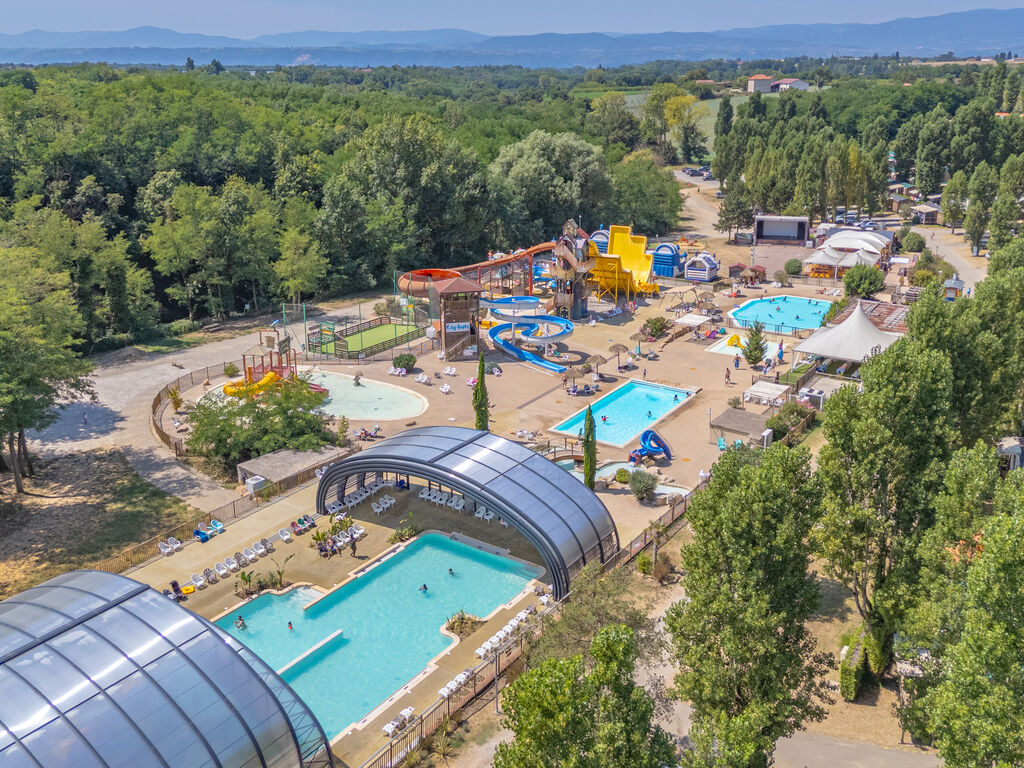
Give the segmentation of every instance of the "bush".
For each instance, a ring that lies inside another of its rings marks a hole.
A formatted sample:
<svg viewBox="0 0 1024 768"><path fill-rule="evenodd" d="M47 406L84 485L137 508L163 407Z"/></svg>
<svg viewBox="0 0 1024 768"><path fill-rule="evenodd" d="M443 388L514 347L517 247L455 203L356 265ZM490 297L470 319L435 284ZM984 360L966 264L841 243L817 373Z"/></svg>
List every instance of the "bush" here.
<svg viewBox="0 0 1024 768"><path fill-rule="evenodd" d="M880 270L873 266L861 264L853 267L846 272L843 279L846 296L865 297L869 298L884 287L884 275Z"/></svg>
<svg viewBox="0 0 1024 768"><path fill-rule="evenodd" d="M784 270L775 270L774 277L775 281L783 285L788 285L790 275Z"/></svg>
<svg viewBox="0 0 1024 768"><path fill-rule="evenodd" d="M411 371L414 369L417 359L415 356L410 353L401 353L393 358L393 365L397 368L403 368L407 371Z"/></svg>
<svg viewBox="0 0 1024 768"><path fill-rule="evenodd" d="M794 258L786 261L784 265L784 270L787 275L798 275L802 273L802 262L798 259Z"/></svg>
<svg viewBox="0 0 1024 768"><path fill-rule="evenodd" d="M889 665L891 658L891 640L887 637L879 638L877 632L866 632L863 638L863 646L868 670L875 679L880 679Z"/></svg>
<svg viewBox="0 0 1024 768"><path fill-rule="evenodd" d="M925 247L925 241L923 237L917 233L911 231L901 238L901 252L921 252Z"/></svg>
<svg viewBox="0 0 1024 768"><path fill-rule="evenodd" d="M92 354L96 354L124 348L134 343L135 339L131 333L119 333L117 334L109 334L98 339L94 342L88 352Z"/></svg>
<svg viewBox="0 0 1024 768"><path fill-rule="evenodd" d="M651 575L654 563L650 555L646 553L641 553L636 559L637 570L642 574L647 575Z"/></svg>
<svg viewBox="0 0 1024 768"><path fill-rule="evenodd" d="M240 373L240 369L235 363L231 362L224 363L223 371L224 375L228 377L232 377L236 376Z"/></svg>
<svg viewBox="0 0 1024 768"><path fill-rule="evenodd" d="M402 312L402 308L400 303L397 298L393 296L389 296L384 301L374 304L373 311L377 316L384 317L400 316Z"/></svg>
<svg viewBox="0 0 1024 768"><path fill-rule="evenodd" d="M630 474L629 481L630 488L636 498L640 501L647 500L653 498L657 484L655 476L641 469L636 469Z"/></svg>
<svg viewBox="0 0 1024 768"><path fill-rule="evenodd" d="M615 481L621 483L625 484L630 482L630 470L623 468L619 468L616 472L614 477Z"/></svg>
<svg viewBox="0 0 1024 768"><path fill-rule="evenodd" d="M851 646L845 658L840 664L840 693L844 700L852 702L857 699L863 685L866 665L866 655L863 650L862 638L858 638L857 642Z"/></svg>
<svg viewBox="0 0 1024 768"><path fill-rule="evenodd" d="M743 400L741 396L737 395L732 397L728 400L728 404L731 408L743 410Z"/></svg>
<svg viewBox="0 0 1024 768"><path fill-rule="evenodd" d="M672 572L672 568L671 563L667 554L663 552L659 554L657 562L653 566L651 572L652 577L657 580L659 584L665 584Z"/></svg>
<svg viewBox="0 0 1024 768"><path fill-rule="evenodd" d="M200 330L202 326L201 322L184 318L157 326L166 336L180 336Z"/></svg>
<svg viewBox="0 0 1024 768"><path fill-rule="evenodd" d="M654 316L647 319L640 330L649 336L657 338L663 334L669 326L669 322L667 318L660 316Z"/></svg>
<svg viewBox="0 0 1024 768"><path fill-rule="evenodd" d="M766 427L773 430L773 440L779 440L786 436L793 428L814 410L795 401L787 401L766 423Z"/></svg>

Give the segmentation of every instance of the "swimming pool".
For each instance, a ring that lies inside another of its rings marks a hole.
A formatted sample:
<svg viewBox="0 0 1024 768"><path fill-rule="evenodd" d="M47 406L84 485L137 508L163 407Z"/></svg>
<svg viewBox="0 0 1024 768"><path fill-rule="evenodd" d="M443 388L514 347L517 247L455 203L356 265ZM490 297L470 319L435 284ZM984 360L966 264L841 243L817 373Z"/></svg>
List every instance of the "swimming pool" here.
<svg viewBox="0 0 1024 768"><path fill-rule="evenodd" d="M739 354L742 356L742 346L736 346L730 343L735 335L739 340L740 345L746 344L746 336L741 336L738 334L730 334L714 342L706 351L721 354L732 356Z"/></svg>
<svg viewBox="0 0 1024 768"><path fill-rule="evenodd" d="M696 391L639 381L631 380L591 404L596 426L596 437L598 441L621 447L685 402L694 395ZM575 437L582 432L586 407L555 427L553 431Z"/></svg>
<svg viewBox="0 0 1024 768"><path fill-rule="evenodd" d="M392 420L413 418L424 412L428 405L427 400L421 395L405 388L364 378L361 378L359 387L355 386L353 377L341 374L317 371L310 373L310 381L327 389L330 399L322 409L333 416L344 416L350 419L369 420Z"/></svg>
<svg viewBox="0 0 1024 768"><path fill-rule="evenodd" d="M320 593L316 589L299 587L283 595L261 595L215 622L221 628L237 638L280 673L310 707L331 739L364 717L415 676L454 641L439 630L449 617L461 610L483 618L518 594L540 571L525 564L473 548L439 534L424 534L393 556L304 610ZM243 616L248 628L239 631L233 623L238 614ZM295 664L291 663L324 640L328 641ZM429 587L425 593L417 589L424 583ZM288 631L289 620L295 629Z"/></svg>
<svg viewBox="0 0 1024 768"><path fill-rule="evenodd" d="M741 306L730 311L729 315L743 327L749 327L753 322L758 321L764 324L767 331L785 333L796 330L816 328L820 326L823 317L831 305L829 301L786 295L749 300Z"/></svg>
<svg viewBox="0 0 1024 768"><path fill-rule="evenodd" d="M611 479L621 467L631 472L636 467L626 462L614 462L598 467L594 476L599 479ZM663 484L657 484L656 493L689 495L690 490L682 487ZM575 460L570 459L556 461L557 465L574 475L582 482L583 478L583 473L575 469Z"/></svg>

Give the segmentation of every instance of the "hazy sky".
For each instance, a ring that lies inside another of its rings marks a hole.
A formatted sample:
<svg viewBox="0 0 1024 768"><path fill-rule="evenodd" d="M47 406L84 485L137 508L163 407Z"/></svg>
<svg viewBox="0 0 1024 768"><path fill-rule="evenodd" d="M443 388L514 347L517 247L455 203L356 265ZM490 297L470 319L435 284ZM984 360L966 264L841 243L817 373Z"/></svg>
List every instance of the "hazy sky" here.
<svg viewBox="0 0 1024 768"><path fill-rule="evenodd" d="M335 31L400 30L457 27L489 34L521 34L548 31L605 31L614 32L691 31L792 22L803 23L844 21L875 22L903 16L922 16L975 8L1011 8L1024 6L1023 0L933 0L926 4L909 4L883 0L860 0L856 3L837 0L459 0L176 0L38 0L31 2L4 0L0 31L14 33L36 28L54 31L113 30L145 25L167 27L180 31L248 37L268 33L314 29Z"/></svg>

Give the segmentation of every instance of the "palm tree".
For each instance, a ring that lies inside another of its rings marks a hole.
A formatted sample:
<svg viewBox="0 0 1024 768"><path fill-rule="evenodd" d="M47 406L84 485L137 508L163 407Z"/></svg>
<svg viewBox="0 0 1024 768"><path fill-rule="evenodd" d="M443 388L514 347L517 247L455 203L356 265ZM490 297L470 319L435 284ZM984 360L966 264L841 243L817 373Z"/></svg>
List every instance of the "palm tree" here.
<svg viewBox="0 0 1024 768"><path fill-rule="evenodd" d="M284 587L284 569L288 562L294 556L294 552L285 557L283 563L278 563L275 558L270 558L276 567L275 574L277 578L277 588L280 589Z"/></svg>

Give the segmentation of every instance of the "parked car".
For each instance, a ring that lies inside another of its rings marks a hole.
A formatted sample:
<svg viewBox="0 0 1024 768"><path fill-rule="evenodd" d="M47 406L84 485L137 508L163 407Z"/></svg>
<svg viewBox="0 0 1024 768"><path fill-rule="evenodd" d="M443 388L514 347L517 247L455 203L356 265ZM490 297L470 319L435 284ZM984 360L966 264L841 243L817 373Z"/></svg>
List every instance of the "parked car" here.
<svg viewBox="0 0 1024 768"><path fill-rule="evenodd" d="M713 175L710 171L707 171L702 174L702 179L705 181L710 181L714 180L714 176Z"/></svg>
<svg viewBox="0 0 1024 768"><path fill-rule="evenodd" d="M715 195L717 199L721 199L725 197L725 194L720 188L716 190L716 195Z"/></svg>

